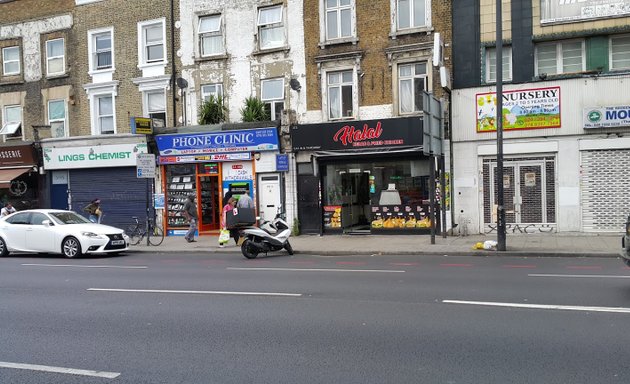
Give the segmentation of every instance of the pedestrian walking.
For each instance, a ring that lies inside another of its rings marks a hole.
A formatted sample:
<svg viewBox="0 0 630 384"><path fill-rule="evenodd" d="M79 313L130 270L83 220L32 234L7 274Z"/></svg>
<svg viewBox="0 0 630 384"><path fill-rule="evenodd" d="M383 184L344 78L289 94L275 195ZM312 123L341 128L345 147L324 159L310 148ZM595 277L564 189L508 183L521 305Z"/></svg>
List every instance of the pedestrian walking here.
<svg viewBox="0 0 630 384"><path fill-rule="evenodd" d="M195 195L191 193L186 201L183 208L183 214L185 218L189 221L189 228L185 236L186 242L197 242L194 238L197 227L198 216L197 213L197 206L195 202Z"/></svg>
<svg viewBox="0 0 630 384"><path fill-rule="evenodd" d="M12 205L10 202L6 202L4 207L0 210L0 217L8 216L9 215L15 212L16 212L16 210Z"/></svg>
<svg viewBox="0 0 630 384"><path fill-rule="evenodd" d="M230 197L227 202L225 206L223 207L221 217L220 224L219 247L222 248L226 245L229 239L232 234L232 230L228 230L227 225L227 213L233 210L236 204L236 200L232 197ZM238 242L238 238L234 241ZM238 233L238 231L236 235L238 237Z"/></svg>
<svg viewBox="0 0 630 384"><path fill-rule="evenodd" d="M89 216L89 220L94 223L100 223L102 214L101 205L100 206L101 202L100 199L96 198L96 199L92 200L88 205L83 208L83 211L87 212Z"/></svg>

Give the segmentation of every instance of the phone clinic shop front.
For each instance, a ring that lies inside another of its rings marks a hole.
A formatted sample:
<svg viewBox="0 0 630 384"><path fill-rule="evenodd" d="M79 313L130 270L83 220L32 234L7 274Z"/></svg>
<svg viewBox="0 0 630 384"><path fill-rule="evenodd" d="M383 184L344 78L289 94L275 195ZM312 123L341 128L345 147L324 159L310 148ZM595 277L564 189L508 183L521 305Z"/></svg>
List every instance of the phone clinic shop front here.
<svg viewBox="0 0 630 384"><path fill-rule="evenodd" d="M303 153L298 156L298 168L300 159L314 159L316 172L312 175L298 174L298 185L321 189L320 200L321 233L382 233L387 234L430 233L429 207L430 161L422 153L422 120L417 118L390 119L305 125L294 128L292 134L294 150ZM300 201L298 208L300 215L309 216L308 206ZM309 179L317 182L309 183Z"/></svg>
<svg viewBox="0 0 630 384"><path fill-rule="evenodd" d="M254 202L256 197L254 188L255 172L255 163L252 154L257 152L278 150L278 139L276 127L254 129L185 134L157 135L156 140L160 154L158 159L163 177L162 189L165 194L165 211L166 233L170 235L184 235L189 225L183 214L183 207L188 196L194 195L197 202L200 234L210 233L219 229L221 209L225 202L223 197L230 189L235 195L246 185Z"/></svg>

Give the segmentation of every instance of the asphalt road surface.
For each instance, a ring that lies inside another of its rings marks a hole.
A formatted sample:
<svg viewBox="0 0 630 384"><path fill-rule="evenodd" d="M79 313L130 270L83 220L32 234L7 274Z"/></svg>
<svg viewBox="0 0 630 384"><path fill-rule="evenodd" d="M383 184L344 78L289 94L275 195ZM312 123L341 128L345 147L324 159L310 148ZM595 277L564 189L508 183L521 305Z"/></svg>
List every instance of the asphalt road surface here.
<svg viewBox="0 0 630 384"><path fill-rule="evenodd" d="M49 256L13 256L0 259L0 382L25 384L122 383L240 383L501 383L630 383L630 270L618 259L586 258L528 258L410 256L365 256L323 257L315 255L280 256L248 260L233 254L160 254L134 253L124 256L70 260Z"/></svg>

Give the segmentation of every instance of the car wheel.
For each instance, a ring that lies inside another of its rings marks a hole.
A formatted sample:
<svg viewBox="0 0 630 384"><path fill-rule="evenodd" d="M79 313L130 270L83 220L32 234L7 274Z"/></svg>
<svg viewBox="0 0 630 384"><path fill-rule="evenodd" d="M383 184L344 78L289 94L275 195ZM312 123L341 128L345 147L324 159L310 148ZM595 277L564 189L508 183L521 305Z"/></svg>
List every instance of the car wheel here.
<svg viewBox="0 0 630 384"><path fill-rule="evenodd" d="M292 247L288 240L284 247L286 251L287 251L289 255L294 255L294 252Z"/></svg>
<svg viewBox="0 0 630 384"><path fill-rule="evenodd" d="M8 255L9 254L6 243L3 238L0 237L0 257L4 257Z"/></svg>
<svg viewBox="0 0 630 384"><path fill-rule="evenodd" d="M65 257L69 258L73 258L81 255L82 251L81 250L81 245L79 241L74 237L69 237L63 240L62 247L62 252Z"/></svg>
<svg viewBox="0 0 630 384"><path fill-rule="evenodd" d="M241 248L242 253L246 258L250 259L255 259L258 255L258 251L256 247L254 245L251 240L247 239L243 242Z"/></svg>

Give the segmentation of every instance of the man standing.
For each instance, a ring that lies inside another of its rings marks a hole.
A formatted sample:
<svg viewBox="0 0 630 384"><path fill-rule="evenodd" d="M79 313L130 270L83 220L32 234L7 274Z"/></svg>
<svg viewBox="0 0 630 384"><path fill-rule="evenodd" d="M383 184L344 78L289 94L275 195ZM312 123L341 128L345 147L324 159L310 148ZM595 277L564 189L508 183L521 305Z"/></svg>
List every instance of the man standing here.
<svg viewBox="0 0 630 384"><path fill-rule="evenodd" d="M7 202L4 207L0 210L0 217L8 216L10 214L16 212L16 210L12 205L11 203Z"/></svg>
<svg viewBox="0 0 630 384"><path fill-rule="evenodd" d="M249 195L249 191L245 191L239 198L237 204L237 208L254 208L254 204L252 199Z"/></svg>
<svg viewBox="0 0 630 384"><path fill-rule="evenodd" d="M195 203L195 195L191 193L186 201L183 208L183 214L185 218L189 221L189 229L185 236L186 242L197 242L194 238L195 232L197 228L197 207Z"/></svg>

